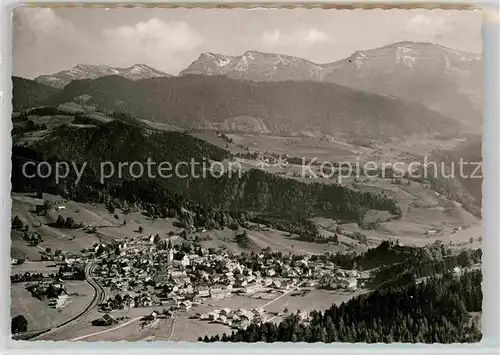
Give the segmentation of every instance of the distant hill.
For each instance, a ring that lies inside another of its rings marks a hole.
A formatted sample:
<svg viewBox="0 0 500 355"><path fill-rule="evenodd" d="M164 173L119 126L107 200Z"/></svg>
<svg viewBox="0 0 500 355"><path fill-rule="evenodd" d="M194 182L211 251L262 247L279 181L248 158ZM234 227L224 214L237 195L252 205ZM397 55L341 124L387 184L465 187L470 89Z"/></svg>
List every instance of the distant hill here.
<svg viewBox="0 0 500 355"><path fill-rule="evenodd" d="M13 111L19 111L34 107L40 102L44 101L50 96L54 94L59 91L59 90L49 86L36 82L35 81L14 76L12 77L13 85L13 100L12 98Z"/></svg>
<svg viewBox="0 0 500 355"><path fill-rule="evenodd" d="M180 74L226 75L235 78L258 81L309 80L332 82L365 91L402 98L407 101L420 103L447 116L454 118L467 124L473 131L482 125L482 60L480 56L447 48L436 44L417 42L398 42L384 47L356 52L347 58L332 63L318 64L296 57L278 54L249 51L240 56L229 56L213 53L204 53Z"/></svg>
<svg viewBox="0 0 500 355"><path fill-rule="evenodd" d="M34 80L40 83L57 88L62 88L72 81L74 80L89 79L95 79L101 77L112 75L118 75L133 80L146 79L156 77L168 77L170 75L143 64L136 64L130 67L124 68L115 68L104 65L86 65L80 64L68 70L61 71L55 74L38 76Z"/></svg>
<svg viewBox="0 0 500 355"><path fill-rule="evenodd" d="M48 99L44 104L53 105L69 102L82 95L89 95L97 106L107 110L120 111L155 122L168 123L183 128L243 131L256 133L293 134L297 132L318 130L323 133L350 136L361 136L374 139L415 135L426 135L456 132L461 126L454 121L419 104L401 101L391 97L372 94L329 83L307 81L265 82L260 83L238 80L223 76L186 75L181 77L161 78L133 81L117 76L110 76L97 79L73 81L60 92Z"/></svg>
<svg viewBox="0 0 500 355"><path fill-rule="evenodd" d="M335 63L329 73L325 75L324 80L375 93L390 95L409 101L420 103L436 111L465 123L471 130L475 130L482 125L482 60L480 56L455 50L429 43L402 42L380 48L357 52L348 58Z"/></svg>
<svg viewBox="0 0 500 355"><path fill-rule="evenodd" d="M476 206L476 214L480 215L480 209L482 205L482 185L483 181L482 176L483 172L482 168L476 172L477 164L483 162L482 153L482 137L478 135L469 137L466 141L453 150L447 150L435 153L432 157L432 161L443 162L449 167L454 167L454 178L442 178L437 181L433 181L436 185L456 200L464 203L467 207ZM463 175L460 169L460 162L461 158L464 163L463 168Z"/></svg>

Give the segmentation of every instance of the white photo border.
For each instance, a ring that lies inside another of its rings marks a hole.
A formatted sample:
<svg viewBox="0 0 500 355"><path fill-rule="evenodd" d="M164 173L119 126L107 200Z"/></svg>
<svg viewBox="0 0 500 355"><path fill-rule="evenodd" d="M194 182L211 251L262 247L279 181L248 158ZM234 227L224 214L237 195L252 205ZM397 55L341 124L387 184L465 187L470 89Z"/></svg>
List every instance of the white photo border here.
<svg viewBox="0 0 500 355"><path fill-rule="evenodd" d="M24 5L97 5L113 7L120 5L132 6L139 3L123 1L33 1L2 0L1 16L2 52L0 92L1 132L1 146L0 203L2 236L1 279L1 352L11 354L107 354L134 355L140 352L144 354L229 354L254 355L256 350L261 354L275 354L286 353L291 355L307 353L324 354L335 352L350 354L372 353L380 354L498 354L500 346L500 314L499 310L500 294L500 217L500 173L499 169L500 153L499 67L500 59L500 8L498 0L482 1L437 1L432 3L424 1L404 1L405 5L411 4L415 7L436 7L457 4L461 5L470 4L483 10L483 68L484 73L483 166L483 221L484 225L483 250L483 313L482 322L483 340L476 344L390 344L349 344L335 343L331 344L281 343L264 344L226 343L156 342L114 342L76 343L45 341L12 341L10 333L10 231L11 205L10 195L11 149L11 98L12 84L11 79L12 57L12 9ZM249 7L279 7L286 4L302 7L321 5L383 4L385 8L402 3L393 1L282 1L216 1L212 2L183 0L185 1L143 1L139 4L202 6L222 4Z"/></svg>

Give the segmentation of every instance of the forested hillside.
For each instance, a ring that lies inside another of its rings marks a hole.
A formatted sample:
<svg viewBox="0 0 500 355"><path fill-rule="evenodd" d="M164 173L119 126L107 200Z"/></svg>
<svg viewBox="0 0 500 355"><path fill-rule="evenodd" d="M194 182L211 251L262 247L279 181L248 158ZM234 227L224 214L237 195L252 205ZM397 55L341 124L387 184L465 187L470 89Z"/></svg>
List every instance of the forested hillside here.
<svg viewBox="0 0 500 355"><path fill-rule="evenodd" d="M241 173L229 173L219 178L208 173L203 177L197 177L185 169L180 171L188 175L181 177L177 176L149 178L145 171L145 176L137 178L130 176L127 168L119 177L118 163L123 162L139 162L146 166L148 158L155 163L168 162L174 166L179 162L218 160L229 158L229 153L204 141L179 132L153 132L116 121L98 127L88 128L61 127L55 130L53 136L39 142L29 148L13 147L13 191L41 191L59 194L75 200L113 203L120 207L132 205L149 210L152 216L164 217L184 207L196 213L186 222L214 226L226 225L228 218L224 213L239 217L243 213L253 217L261 215L278 217L298 221L317 215L322 215L345 221L359 221L369 209L383 210L399 216L401 211L396 201L381 194L357 191L343 186L314 183L305 183L256 170L252 170ZM78 166L87 163L83 177L76 186L76 174L72 174L58 184L52 179L27 179L21 175L21 166L27 159L38 161L46 160L75 162ZM116 168L114 176L100 182L100 162L112 162ZM201 173L201 165L198 165L197 174Z"/></svg>
<svg viewBox="0 0 500 355"><path fill-rule="evenodd" d="M35 81L18 77L12 77L13 89L13 100L12 98L13 111L18 111L31 108L37 105L52 95L59 91L58 89L36 82Z"/></svg>
<svg viewBox="0 0 500 355"><path fill-rule="evenodd" d="M262 82L258 83L219 76L187 75L182 77L162 78L134 81L117 76L110 76L92 80L78 80L70 83L60 92L43 103L50 106L72 101L77 97L84 94L91 96L94 104L106 110L114 110L126 112L135 116L157 122L169 123L183 128L218 129L234 119L244 117L276 134L290 134L307 130L319 130L325 134L356 135L372 138L402 137L408 135L424 135L457 132L460 128L460 124L419 104L401 101L392 97L382 96L355 90L331 83L311 82Z"/></svg>

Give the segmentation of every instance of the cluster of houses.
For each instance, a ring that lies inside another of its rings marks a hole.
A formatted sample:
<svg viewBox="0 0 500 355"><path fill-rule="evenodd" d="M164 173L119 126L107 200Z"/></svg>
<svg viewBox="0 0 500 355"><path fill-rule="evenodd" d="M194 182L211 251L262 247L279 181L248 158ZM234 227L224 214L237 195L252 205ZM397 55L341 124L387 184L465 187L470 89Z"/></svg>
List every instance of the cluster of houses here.
<svg viewBox="0 0 500 355"><path fill-rule="evenodd" d="M55 299L58 304L65 304L61 301L57 301L61 295L66 293L65 285L61 281L56 281L46 280L48 281L43 281L27 284L26 289L35 297L41 299L49 299L51 303Z"/></svg>
<svg viewBox="0 0 500 355"><path fill-rule="evenodd" d="M250 311L242 308L235 310L227 308L221 309L216 309L209 313L197 314L195 317L203 321L208 321L223 324L235 328L240 329L244 329L252 323L262 323L266 321L270 318L265 309L261 308L255 308Z"/></svg>
<svg viewBox="0 0 500 355"><path fill-rule="evenodd" d="M128 242L118 242L114 252L101 257L100 263L94 274L102 285L121 298L120 303L110 298L102 309L107 310L129 307L149 307L174 304L180 310L189 310L193 301L202 303L204 299L222 299L236 294L249 295L271 289L286 291L303 284L325 286L334 289L341 288L354 291L358 286L359 275L356 271L340 270L331 263L313 262L306 256L298 257L265 251L242 255L231 255L227 251L206 249L199 246L173 247L169 238L166 249L157 249L157 236L144 236Z"/></svg>
<svg viewBox="0 0 500 355"><path fill-rule="evenodd" d="M341 289L349 291L355 291L359 288L358 281L361 275L355 270L338 270L335 272L330 274L326 274L319 280L319 284L321 287L333 290Z"/></svg>

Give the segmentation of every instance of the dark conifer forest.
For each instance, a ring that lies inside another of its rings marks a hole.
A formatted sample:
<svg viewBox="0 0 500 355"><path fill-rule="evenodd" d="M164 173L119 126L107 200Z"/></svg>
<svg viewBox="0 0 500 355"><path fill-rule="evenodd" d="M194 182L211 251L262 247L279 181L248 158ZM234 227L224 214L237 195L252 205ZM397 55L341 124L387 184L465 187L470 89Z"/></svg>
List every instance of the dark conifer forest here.
<svg viewBox="0 0 500 355"><path fill-rule="evenodd" d="M178 215L182 206L194 213L192 224L216 228L224 227L227 223L237 217L240 223L242 213L247 221L262 216L288 220L286 230L292 232L304 224L305 219L315 216L325 216L348 222L359 222L369 209L387 211L398 217L402 212L396 201L379 193L363 192L339 185L303 182L270 174L257 169L236 173L227 172L221 178L206 174L204 178L198 178L191 174L162 178L155 173L155 177L144 176L137 178L130 176L128 169L119 170L119 162L139 162L146 166L148 158L157 164L167 162L173 165L179 162L197 161L197 174L203 173L202 162L232 159L227 151L184 133L152 131L117 121L92 128L58 127L52 135L29 147L13 147L13 173L12 177L13 191L26 192L42 191L57 194L77 201L113 204L121 209L133 207L148 210L152 218ZM26 178L22 173L22 166L27 160L52 162L54 171L56 162L64 161L81 167L86 164L83 176L77 185L74 172L57 184L54 179ZM115 175L101 181L100 162L110 162L115 168Z"/></svg>

